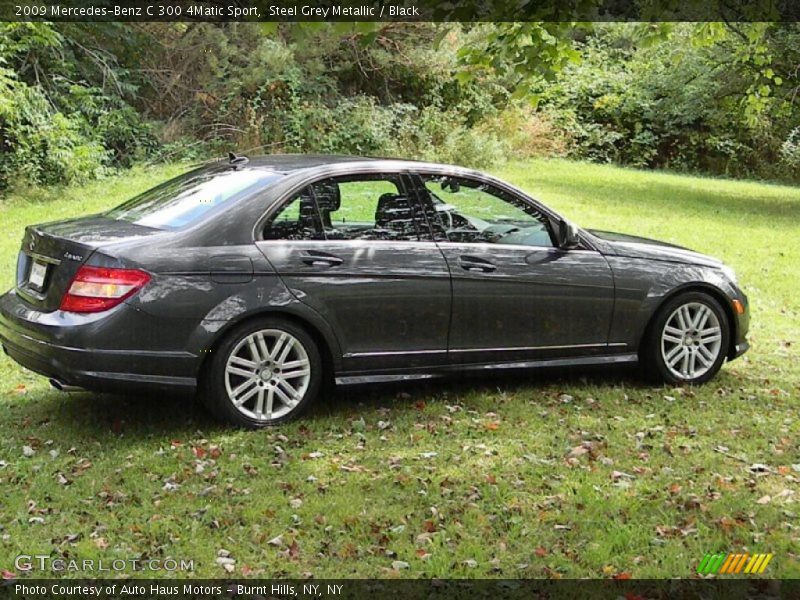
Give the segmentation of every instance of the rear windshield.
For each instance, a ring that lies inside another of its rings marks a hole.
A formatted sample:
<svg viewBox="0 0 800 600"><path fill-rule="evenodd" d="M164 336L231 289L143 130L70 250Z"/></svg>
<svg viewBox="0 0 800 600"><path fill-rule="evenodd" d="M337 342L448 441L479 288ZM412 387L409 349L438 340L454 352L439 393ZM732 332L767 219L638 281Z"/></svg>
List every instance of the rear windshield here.
<svg viewBox="0 0 800 600"><path fill-rule="evenodd" d="M204 169L190 172L151 189L106 213L111 218L128 221L144 226L162 229L177 229L194 223L211 210L260 190L280 178L280 174L258 169L229 170L210 170Z"/></svg>

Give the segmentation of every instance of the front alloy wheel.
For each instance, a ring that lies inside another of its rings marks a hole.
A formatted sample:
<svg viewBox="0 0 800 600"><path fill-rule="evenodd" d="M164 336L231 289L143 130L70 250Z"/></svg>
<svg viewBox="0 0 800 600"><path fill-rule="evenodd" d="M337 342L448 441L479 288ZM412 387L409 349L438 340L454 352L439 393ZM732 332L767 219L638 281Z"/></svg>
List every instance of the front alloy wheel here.
<svg viewBox="0 0 800 600"><path fill-rule="evenodd" d="M708 294L694 291L677 295L666 302L655 315L640 349L640 357L651 378L668 384L701 384L711 379L720 369L726 357L730 337L729 322L725 312L716 299Z"/></svg>
<svg viewBox="0 0 800 600"><path fill-rule="evenodd" d="M722 350L722 333L719 320L708 305L697 302L689 302L678 307L669 316L661 334L661 352L665 365L676 378L690 380L701 377L714 366Z"/></svg>
<svg viewBox="0 0 800 600"><path fill-rule="evenodd" d="M256 428L287 421L298 417L317 395L322 377L322 365L319 352L312 338L304 329L289 321L268 318L248 323L230 333L213 353L206 391L206 403L215 414L237 425Z"/></svg>

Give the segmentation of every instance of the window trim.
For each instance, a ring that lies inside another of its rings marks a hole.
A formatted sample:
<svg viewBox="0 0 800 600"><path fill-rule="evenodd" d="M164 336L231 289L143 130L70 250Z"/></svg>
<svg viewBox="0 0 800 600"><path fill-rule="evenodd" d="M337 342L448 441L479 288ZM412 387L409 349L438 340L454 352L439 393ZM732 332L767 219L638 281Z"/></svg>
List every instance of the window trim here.
<svg viewBox="0 0 800 600"><path fill-rule="evenodd" d="M373 169L369 170L355 170L345 173L316 173L295 186L288 192L283 194L266 209L255 223L253 230L254 242L269 243L307 243L311 242L338 243L390 243L394 244L419 243L436 243L433 233L427 218L418 221L420 237L418 240L375 240L353 239L328 239L323 229L324 239L313 240L264 239L264 230L270 218L279 212L299 194L305 189L309 190L319 222L323 223L313 188L314 184L328 180L350 179L357 182L361 178L380 180L382 176L388 180L396 176L402 192L418 209L423 210L413 177L408 170Z"/></svg>

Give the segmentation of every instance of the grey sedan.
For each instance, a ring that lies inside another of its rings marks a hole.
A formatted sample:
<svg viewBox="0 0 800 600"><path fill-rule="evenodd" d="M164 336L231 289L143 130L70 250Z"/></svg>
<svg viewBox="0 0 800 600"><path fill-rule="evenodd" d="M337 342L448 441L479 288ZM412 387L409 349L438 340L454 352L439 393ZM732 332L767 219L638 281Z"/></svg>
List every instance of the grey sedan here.
<svg viewBox="0 0 800 600"><path fill-rule="evenodd" d="M19 254L16 286L0 298L0 340L6 352L19 363L48 377L56 388L125 391L140 389L197 391L216 415L246 428L272 425L297 417L333 382L366 382L478 369L638 363L651 378L672 384L700 384L712 378L725 362L747 351L748 304L732 270L717 260L676 246L632 236L581 229L521 190L485 174L459 167L399 160L322 156L268 156L251 159L231 155L228 160L204 165L152 189L103 214L27 227Z"/></svg>

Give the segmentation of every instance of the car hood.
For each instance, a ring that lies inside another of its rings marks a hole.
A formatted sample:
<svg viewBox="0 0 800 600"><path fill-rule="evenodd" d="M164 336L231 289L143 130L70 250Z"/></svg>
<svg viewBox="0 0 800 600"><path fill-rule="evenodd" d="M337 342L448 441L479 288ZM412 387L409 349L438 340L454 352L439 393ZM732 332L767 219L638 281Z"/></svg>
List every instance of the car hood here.
<svg viewBox="0 0 800 600"><path fill-rule="evenodd" d="M607 243L617 255L635 258L642 258L715 267L721 267L723 264L721 260L680 246L642 237L613 232L594 230L588 230L591 234Z"/></svg>

